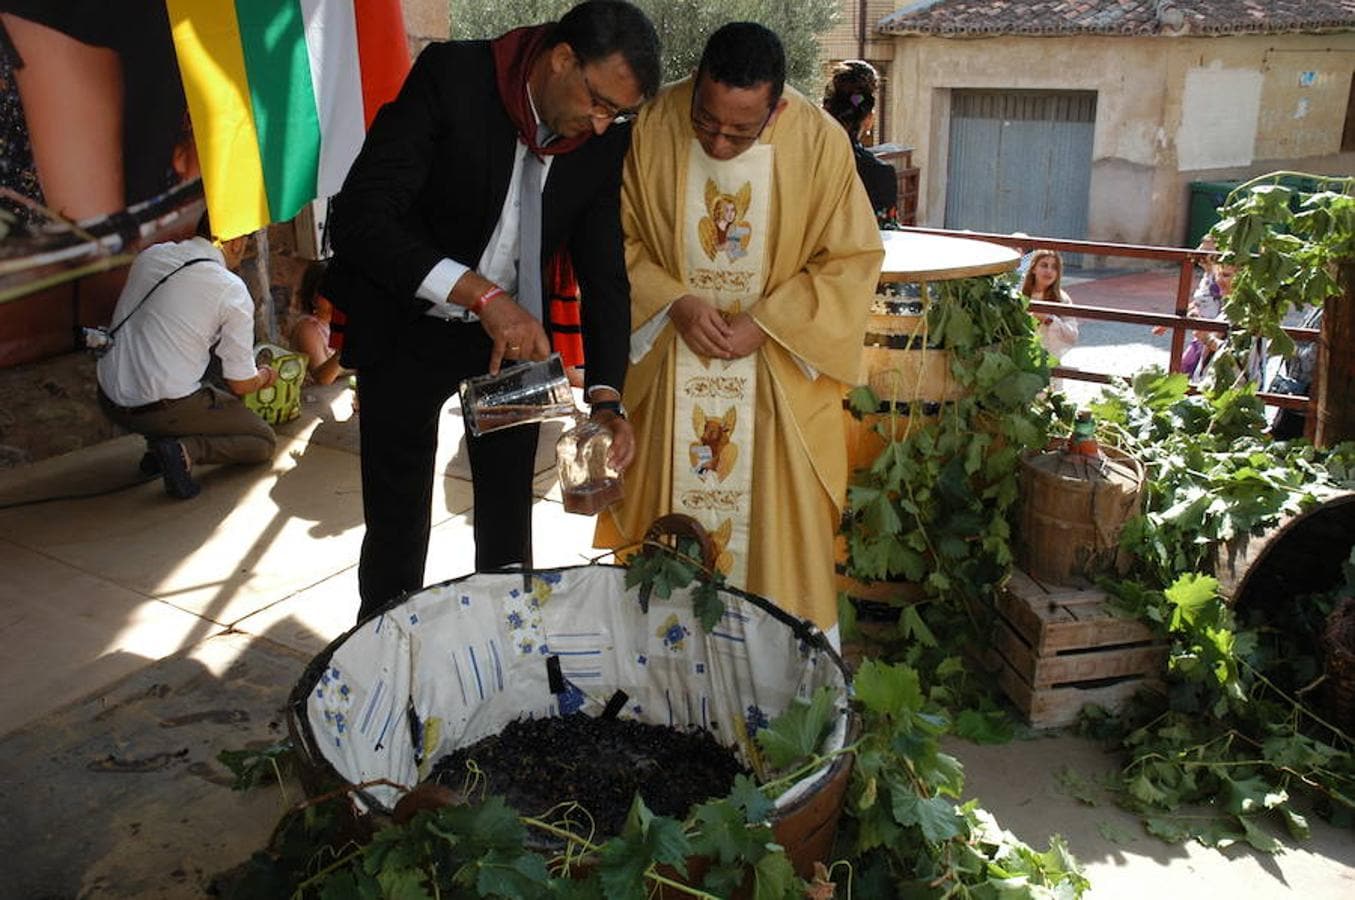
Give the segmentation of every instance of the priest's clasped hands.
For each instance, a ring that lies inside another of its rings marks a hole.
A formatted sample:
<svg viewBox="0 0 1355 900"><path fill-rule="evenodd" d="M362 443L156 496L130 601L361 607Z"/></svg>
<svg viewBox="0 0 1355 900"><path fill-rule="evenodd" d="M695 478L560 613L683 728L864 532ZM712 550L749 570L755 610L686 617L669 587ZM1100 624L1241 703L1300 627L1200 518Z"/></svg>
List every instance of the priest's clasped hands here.
<svg viewBox="0 0 1355 900"><path fill-rule="evenodd" d="M677 299L669 308L668 315L684 341L691 350L701 356L723 359L735 359L748 356L757 351L766 340L766 334L747 312L741 312L727 318L717 307L702 298L688 294Z"/></svg>

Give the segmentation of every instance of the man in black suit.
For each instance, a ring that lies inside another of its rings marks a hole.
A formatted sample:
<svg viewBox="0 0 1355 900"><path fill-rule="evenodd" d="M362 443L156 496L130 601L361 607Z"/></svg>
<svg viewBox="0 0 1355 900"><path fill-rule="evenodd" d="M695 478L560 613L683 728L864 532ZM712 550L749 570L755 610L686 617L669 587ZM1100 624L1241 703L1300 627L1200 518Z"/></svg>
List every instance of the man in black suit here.
<svg viewBox="0 0 1355 900"><path fill-rule="evenodd" d="M642 11L620 0L590 0L575 7L556 23L518 29L493 40L432 44L419 56L397 98L380 111L332 209L331 234L335 254L326 277L326 296L348 315L342 362L358 370L365 534L359 567L360 621L395 597L422 586L429 536L439 411L464 378L497 370L504 360L542 360L550 353L537 274L557 248L569 251L581 287L587 399L593 416L613 433L613 463L628 465L635 443L619 401L628 361L629 293L619 220L620 172L635 109L656 92L660 77L657 35ZM467 439L473 480L477 571L532 562L530 509L537 426L520 426Z"/></svg>

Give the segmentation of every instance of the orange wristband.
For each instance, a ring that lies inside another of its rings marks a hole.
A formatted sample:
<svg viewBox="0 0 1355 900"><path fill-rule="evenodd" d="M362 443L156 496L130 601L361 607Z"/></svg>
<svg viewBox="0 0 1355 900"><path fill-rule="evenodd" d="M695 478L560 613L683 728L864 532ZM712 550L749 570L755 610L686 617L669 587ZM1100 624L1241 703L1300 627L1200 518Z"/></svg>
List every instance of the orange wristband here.
<svg viewBox="0 0 1355 900"><path fill-rule="evenodd" d="M469 311L478 316L483 310L490 300L506 293L501 288L496 285L486 291L478 297L467 307Z"/></svg>

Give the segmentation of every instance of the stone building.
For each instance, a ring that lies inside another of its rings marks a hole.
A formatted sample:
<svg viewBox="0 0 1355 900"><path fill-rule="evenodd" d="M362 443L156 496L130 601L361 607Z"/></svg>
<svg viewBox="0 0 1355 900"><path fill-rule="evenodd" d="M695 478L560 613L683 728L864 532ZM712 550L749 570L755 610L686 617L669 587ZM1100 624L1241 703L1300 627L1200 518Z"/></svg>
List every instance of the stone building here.
<svg viewBox="0 0 1355 900"><path fill-rule="evenodd" d="M1192 201L1205 186L1283 169L1333 175L1355 173L1355 0L920 0L881 17L863 46L889 67L888 140L913 148L913 163L920 169L919 224L1166 246L1184 246L1191 228ZM882 49L885 36L893 42L892 53Z"/></svg>

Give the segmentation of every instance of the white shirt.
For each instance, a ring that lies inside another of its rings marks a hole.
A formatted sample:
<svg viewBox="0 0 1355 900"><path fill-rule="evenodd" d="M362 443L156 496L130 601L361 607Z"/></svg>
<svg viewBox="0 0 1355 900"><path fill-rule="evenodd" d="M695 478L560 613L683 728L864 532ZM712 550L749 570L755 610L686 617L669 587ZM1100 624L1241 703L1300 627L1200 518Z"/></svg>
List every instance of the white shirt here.
<svg viewBox="0 0 1355 900"><path fill-rule="evenodd" d="M507 191L497 224L475 268L476 272L516 298L518 284L519 232L522 173L528 147L519 136L515 145L513 168ZM465 307L447 300L456 282L471 268L446 256L436 264L425 277L416 292L416 296L432 303L425 315L456 321L478 321L478 317ZM545 144L549 133L539 116L529 89L528 98L537 126L539 143ZM555 155L544 155L539 187L543 193ZM543 273L542 315L549 316L549 289ZM615 389L608 385L593 385L585 397L591 397L593 391L602 388Z"/></svg>
<svg viewBox="0 0 1355 900"><path fill-rule="evenodd" d="M206 239L197 237L185 241L156 244L137 255L114 311L110 327L120 326L107 353L97 361L97 378L102 391L114 403L127 408L188 396L199 389L214 345L223 365L223 376L230 380L248 380L257 372L253 350L254 304L243 281L226 268L222 253ZM210 259L175 271L138 309L137 305L158 281L185 262L200 258Z"/></svg>
<svg viewBox="0 0 1355 900"><path fill-rule="evenodd" d="M519 136L515 145L514 162L508 189L497 224L476 266L476 272L516 298L518 281L519 233L522 170L528 147ZM444 258L431 269L416 292L416 296L432 303L426 314L447 319L473 321L478 318L465 307L447 301L453 286L469 270L468 266L450 258ZM540 177L540 190L544 190L554 155L545 155ZM538 138L544 142L545 130L529 92L529 103L538 125ZM549 299L543 296L543 308Z"/></svg>

